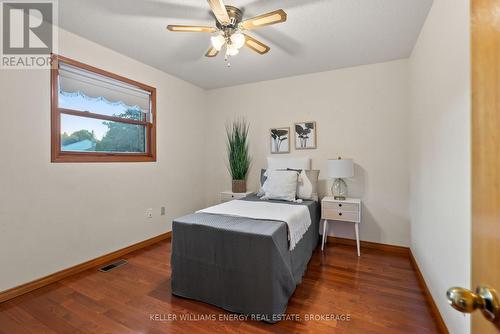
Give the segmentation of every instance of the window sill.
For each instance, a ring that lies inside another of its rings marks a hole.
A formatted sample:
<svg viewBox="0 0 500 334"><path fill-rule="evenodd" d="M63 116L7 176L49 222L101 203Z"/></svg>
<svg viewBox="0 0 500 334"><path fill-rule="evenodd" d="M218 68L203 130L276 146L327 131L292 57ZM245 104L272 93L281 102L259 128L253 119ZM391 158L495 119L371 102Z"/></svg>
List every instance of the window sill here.
<svg viewBox="0 0 500 334"><path fill-rule="evenodd" d="M139 154L114 154L110 153L94 154L86 154L88 153L76 154L73 153L69 154L62 154L52 156L51 163L107 163L114 162L118 163L123 162L156 162L156 156Z"/></svg>

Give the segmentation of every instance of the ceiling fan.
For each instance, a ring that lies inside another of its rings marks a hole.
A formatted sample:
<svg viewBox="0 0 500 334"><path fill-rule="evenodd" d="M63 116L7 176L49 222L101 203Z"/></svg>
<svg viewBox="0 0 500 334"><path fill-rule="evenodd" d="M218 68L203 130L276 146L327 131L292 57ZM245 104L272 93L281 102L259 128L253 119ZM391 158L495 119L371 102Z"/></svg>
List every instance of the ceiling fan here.
<svg viewBox="0 0 500 334"><path fill-rule="evenodd" d="M262 55L267 53L271 48L255 38L243 32L269 25L285 22L287 18L287 14L281 9L257 16L249 19L243 20L243 11L237 7L231 6L225 6L222 0L207 0L216 20L215 27L205 26L173 25L168 25L167 30L174 32L194 32L215 33L211 38L211 45L205 55L207 57L216 57L224 46L225 48L225 60L227 61L229 56L235 56L243 46L247 46L252 50Z"/></svg>

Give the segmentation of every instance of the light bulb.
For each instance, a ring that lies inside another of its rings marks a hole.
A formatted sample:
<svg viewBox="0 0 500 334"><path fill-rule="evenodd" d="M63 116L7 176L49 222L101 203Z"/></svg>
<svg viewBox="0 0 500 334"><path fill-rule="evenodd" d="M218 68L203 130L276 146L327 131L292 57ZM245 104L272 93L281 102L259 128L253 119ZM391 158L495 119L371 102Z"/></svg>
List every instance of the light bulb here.
<svg viewBox="0 0 500 334"><path fill-rule="evenodd" d="M239 49L244 46L245 42L245 36L241 33L234 33L230 38L232 45L233 45L238 49Z"/></svg>
<svg viewBox="0 0 500 334"><path fill-rule="evenodd" d="M239 53L239 49L237 48L232 44L228 44L226 50L226 55L233 56L237 55Z"/></svg>
<svg viewBox="0 0 500 334"><path fill-rule="evenodd" d="M220 35L212 36L211 38L211 42L213 47L218 51L220 51L222 47L225 43L226 42L224 36Z"/></svg>

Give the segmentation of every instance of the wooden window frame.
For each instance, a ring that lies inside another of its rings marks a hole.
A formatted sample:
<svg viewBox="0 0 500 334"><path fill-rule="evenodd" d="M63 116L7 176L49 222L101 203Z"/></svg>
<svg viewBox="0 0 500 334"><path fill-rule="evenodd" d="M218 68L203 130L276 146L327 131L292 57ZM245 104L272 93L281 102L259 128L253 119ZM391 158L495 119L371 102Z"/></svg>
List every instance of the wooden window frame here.
<svg viewBox="0 0 500 334"><path fill-rule="evenodd" d="M71 163L125 162L156 162L156 88L141 83L92 66L58 55L52 54L51 81L51 162L56 163ZM151 93L151 123L144 120L139 120L125 119L117 117L98 114L90 112L59 108L58 103L59 91L58 87L59 71L59 64L60 62L134 86ZM131 124L142 125L146 127L146 153L140 153L98 152L69 152L61 150L61 114L75 115L81 117L85 117Z"/></svg>

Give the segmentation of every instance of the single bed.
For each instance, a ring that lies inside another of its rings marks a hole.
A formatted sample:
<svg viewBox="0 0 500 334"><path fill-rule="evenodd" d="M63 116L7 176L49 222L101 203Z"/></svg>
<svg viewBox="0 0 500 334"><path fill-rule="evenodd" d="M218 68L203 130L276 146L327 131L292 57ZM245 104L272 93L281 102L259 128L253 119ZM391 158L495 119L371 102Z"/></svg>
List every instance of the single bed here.
<svg viewBox="0 0 500 334"><path fill-rule="evenodd" d="M248 315L254 318L270 322L279 321L285 312L289 299L302 279L312 254L318 243L320 212L318 201L304 201L300 203L287 203L293 205L303 205L308 208L311 219L311 225L292 251L289 250L287 225L282 221L261 220L204 213L192 214L173 220L173 231L171 265L172 269L172 294L179 296L205 302L232 312ZM261 201L255 194L240 200L248 201ZM283 203L283 201L271 201L270 202Z"/></svg>
<svg viewBox="0 0 500 334"><path fill-rule="evenodd" d="M175 219L173 223L171 266L172 294L179 296L205 302L222 308L231 312L248 315L253 319L274 322L282 320L287 307L288 301L301 281L313 252L318 244L319 236L320 206L318 200L305 200L301 203L285 202L293 206L302 206L306 208L288 207L288 210L302 212L301 219L311 222L300 239L292 244L289 233L293 233L290 223L278 219L286 216L282 201L269 200L265 206L270 207L272 212L276 206L273 220L248 218L254 216L227 215L199 212ZM306 157L294 158L268 158L268 169L278 170L283 168L310 169L310 159ZM264 202L253 194L237 201ZM240 207L258 205L258 203L233 203Z"/></svg>

